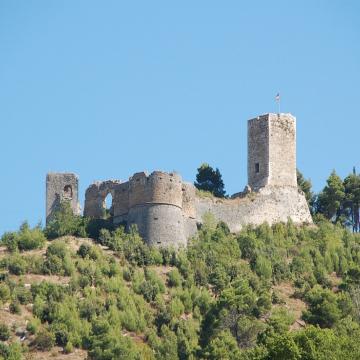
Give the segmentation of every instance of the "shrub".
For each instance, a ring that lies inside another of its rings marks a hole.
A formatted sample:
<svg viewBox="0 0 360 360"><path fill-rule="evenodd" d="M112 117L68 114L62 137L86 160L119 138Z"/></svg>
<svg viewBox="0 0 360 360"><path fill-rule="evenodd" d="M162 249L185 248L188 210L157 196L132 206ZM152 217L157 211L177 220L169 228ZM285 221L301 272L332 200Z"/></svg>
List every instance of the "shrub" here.
<svg viewBox="0 0 360 360"><path fill-rule="evenodd" d="M64 352L67 354L69 354L73 352L73 346L71 342L70 341L68 342L67 343L64 348Z"/></svg>
<svg viewBox="0 0 360 360"><path fill-rule="evenodd" d="M91 245L87 244L81 244L77 252L77 255L82 256L80 257L85 258L86 256L90 256L91 252Z"/></svg>
<svg viewBox="0 0 360 360"><path fill-rule="evenodd" d="M174 269L168 273L168 282L169 286L173 287L177 287L181 285L182 281L182 278L177 268Z"/></svg>
<svg viewBox="0 0 360 360"><path fill-rule="evenodd" d="M10 331L8 327L5 323L0 323L0 339L1 341L5 341L9 339L10 335Z"/></svg>
<svg viewBox="0 0 360 360"><path fill-rule="evenodd" d="M272 271L271 262L264 257L262 256L258 256L256 259L255 267L255 271L259 277L263 277L265 279L270 279L272 275Z"/></svg>
<svg viewBox="0 0 360 360"><path fill-rule="evenodd" d="M31 229L26 221L20 227L19 232L10 232L6 233L2 236L1 240L7 247L9 251L14 251L19 250L21 251L30 250L43 247L45 243L46 239L40 225L37 226Z"/></svg>
<svg viewBox="0 0 360 360"><path fill-rule="evenodd" d="M54 239L66 235L71 235L83 237L87 236L86 230L87 224L87 219L80 216L74 215L69 202L65 201L61 203L59 209L55 212L53 218L47 225L45 229L45 234L48 239Z"/></svg>
<svg viewBox="0 0 360 360"><path fill-rule="evenodd" d="M26 327L27 331L29 331L32 335L36 334L41 324L40 320L37 318L33 318L28 322Z"/></svg>
<svg viewBox="0 0 360 360"><path fill-rule="evenodd" d="M25 260L25 259L18 255L14 255L10 257L8 261L8 269L11 274L17 275L21 275L26 273L27 269L27 264Z"/></svg>
<svg viewBox="0 0 360 360"><path fill-rule="evenodd" d="M326 289L316 286L310 291L308 293L305 298L309 305L308 309L303 314L303 319L308 322L315 325L319 325L321 327L331 327L342 317L341 311L338 306L337 295L330 290Z"/></svg>
<svg viewBox="0 0 360 360"><path fill-rule="evenodd" d="M240 351L238 347L237 343L235 339L231 334L229 330L226 330L219 333L211 340L206 349L207 358L212 360L219 359L229 360L236 359L240 359Z"/></svg>
<svg viewBox="0 0 360 360"><path fill-rule="evenodd" d="M144 297L146 301L151 302L149 301L154 301L156 297L159 293L163 293L165 291L165 287L162 281L156 274L153 270L145 269L145 278L146 280L141 283L138 289L138 293L142 294Z"/></svg>
<svg viewBox="0 0 360 360"><path fill-rule="evenodd" d="M10 297L10 289L8 285L4 283L0 283L0 301L2 302L6 302Z"/></svg>
<svg viewBox="0 0 360 360"><path fill-rule="evenodd" d="M287 309L283 307L278 307L280 308L275 308L272 312L268 320L267 321L270 326L274 329L276 333L282 333L286 332L289 328L290 325L294 323L295 319L295 316L291 313L289 313Z"/></svg>
<svg viewBox="0 0 360 360"><path fill-rule="evenodd" d="M71 260L70 252L66 243L62 240L56 240L51 243L47 249L46 255L46 259L44 263L44 272L47 274L58 274L70 276L74 270L74 266Z"/></svg>
<svg viewBox="0 0 360 360"><path fill-rule="evenodd" d="M41 329L36 336L34 340L34 347L41 351L49 351L54 346L55 342L55 337L52 333L45 329Z"/></svg>
<svg viewBox="0 0 360 360"><path fill-rule="evenodd" d="M4 343L0 342L0 357L1 359L10 360L22 360L22 348L19 342L14 342L8 345Z"/></svg>
<svg viewBox="0 0 360 360"><path fill-rule="evenodd" d="M10 303L9 308L10 313L17 314L21 314L21 308L19 302L16 300L15 300Z"/></svg>

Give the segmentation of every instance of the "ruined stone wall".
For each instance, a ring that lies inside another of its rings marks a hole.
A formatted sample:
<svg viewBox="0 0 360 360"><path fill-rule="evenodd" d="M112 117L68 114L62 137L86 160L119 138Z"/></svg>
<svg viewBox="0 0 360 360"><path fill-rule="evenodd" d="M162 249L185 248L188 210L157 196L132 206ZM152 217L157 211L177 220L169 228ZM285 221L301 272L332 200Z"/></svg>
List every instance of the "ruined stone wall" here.
<svg viewBox="0 0 360 360"><path fill-rule="evenodd" d="M270 135L269 146L269 151L270 175L269 184L276 186L292 186L297 187L296 168L296 119L290 114L269 114L269 131Z"/></svg>
<svg viewBox="0 0 360 360"><path fill-rule="evenodd" d="M114 219L119 217L126 216L126 215L129 211L129 182L125 182L115 187L114 192L113 203Z"/></svg>
<svg viewBox="0 0 360 360"><path fill-rule="evenodd" d="M50 221L55 211L59 209L60 203L63 201L69 201L71 207L75 215L76 214L80 214L80 208L78 200L78 178L76 174L70 173L48 173L46 177L46 224Z"/></svg>
<svg viewBox="0 0 360 360"><path fill-rule="evenodd" d="M269 180L269 126L268 115L264 115L248 121L248 183L251 188L256 190L268 184Z"/></svg>
<svg viewBox="0 0 360 360"><path fill-rule="evenodd" d="M299 192L297 188L288 186L280 187L267 186L259 190L259 192L249 194L243 198L230 199L206 198L197 198L195 203L197 216L197 222L201 222L203 215L207 212L212 213L217 220L225 222L229 227L231 232L238 232L245 226L249 224L259 225L265 222L271 224L279 222L286 222L290 217L295 224L312 223L312 219L309 210L304 194Z"/></svg>
<svg viewBox="0 0 360 360"><path fill-rule="evenodd" d="M106 208L105 200L108 194L111 194L114 204L115 190L117 186L121 185L119 180L108 180L106 181L99 181L94 183L88 187L85 193L84 216L95 218L102 218L105 216ZM112 216L114 212L114 208L112 204L109 210Z"/></svg>
<svg viewBox="0 0 360 360"><path fill-rule="evenodd" d="M184 216L192 219L196 218L196 211L195 204L196 190L195 186L191 183L184 182L182 185L182 208Z"/></svg>

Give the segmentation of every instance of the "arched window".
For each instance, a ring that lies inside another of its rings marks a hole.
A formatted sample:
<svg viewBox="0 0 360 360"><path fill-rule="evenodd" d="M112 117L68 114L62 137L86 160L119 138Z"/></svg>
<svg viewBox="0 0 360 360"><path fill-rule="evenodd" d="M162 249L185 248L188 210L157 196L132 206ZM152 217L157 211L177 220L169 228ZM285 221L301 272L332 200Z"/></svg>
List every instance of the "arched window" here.
<svg viewBox="0 0 360 360"><path fill-rule="evenodd" d="M72 199L73 195L72 189L71 185L66 185L63 190L63 197L66 199Z"/></svg>

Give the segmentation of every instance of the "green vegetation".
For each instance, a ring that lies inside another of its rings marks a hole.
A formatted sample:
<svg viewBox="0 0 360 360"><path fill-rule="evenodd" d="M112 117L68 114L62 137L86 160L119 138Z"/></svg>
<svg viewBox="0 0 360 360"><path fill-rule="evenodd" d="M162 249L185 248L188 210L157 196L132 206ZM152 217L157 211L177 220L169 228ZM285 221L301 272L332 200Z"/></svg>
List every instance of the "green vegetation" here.
<svg viewBox="0 0 360 360"><path fill-rule="evenodd" d="M46 239L40 225L39 225L32 229L31 229L26 221L21 226L18 232L8 232L4 234L1 238L1 243L5 245L9 251L13 252L30 250L40 248L44 246Z"/></svg>
<svg viewBox="0 0 360 360"><path fill-rule="evenodd" d="M215 197L224 197L225 195L224 182L223 184L222 176L218 168L214 170L208 163L203 163L197 170L196 181L194 184L196 188L203 191L212 193Z"/></svg>
<svg viewBox="0 0 360 360"><path fill-rule="evenodd" d="M296 227L291 223L248 227L236 235L230 233L226 224L217 222L207 213L204 225L190 242L186 250L157 249L146 246L134 228L128 233L121 227L115 230L102 229L94 243L82 242L74 249L66 238L57 239L47 243L42 255L30 253L23 248L8 246L8 234L3 238L11 254L1 259L0 266L4 275L0 284L0 300L2 304L8 303L12 312L22 313L22 307L32 303L32 317L26 325L30 341L20 346L7 324L0 324L0 337L10 343L0 345L0 355L6 359L21 359L21 352L50 350L54 345L63 347L65 353L71 353L76 348L86 349L90 359L237 359L256 360L283 359L357 359L360 355L358 340L360 332L360 236L323 219L314 227ZM297 316L282 297L274 288L283 284L292 286L294 297L305 305L301 318L306 324L304 329L291 330ZM68 284L56 284L49 281L34 283L30 289L9 277L36 274L66 276ZM52 228L71 229L71 234L80 234L87 219L78 220L78 230L67 226L73 215L69 214L52 222ZM17 240L24 231L23 225L18 232L13 233L13 238ZM49 236L48 227L44 232Z"/></svg>
<svg viewBox="0 0 360 360"><path fill-rule="evenodd" d="M303 191L310 207L310 209L315 218L319 220L323 217L335 223L339 223L350 228L355 232L360 232L360 174L356 174L355 170L350 174L344 180L340 179L334 169L327 180L327 183L323 190L318 194L314 194L311 190L311 184L310 180L305 180L302 174L298 170L297 175L298 187Z"/></svg>

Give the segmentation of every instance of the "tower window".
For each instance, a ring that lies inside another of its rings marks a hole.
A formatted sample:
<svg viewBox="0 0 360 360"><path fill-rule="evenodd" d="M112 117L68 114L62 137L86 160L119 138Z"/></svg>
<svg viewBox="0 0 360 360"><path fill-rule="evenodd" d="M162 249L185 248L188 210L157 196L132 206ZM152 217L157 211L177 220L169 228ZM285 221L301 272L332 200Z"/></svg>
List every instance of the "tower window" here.
<svg viewBox="0 0 360 360"><path fill-rule="evenodd" d="M73 196L72 189L71 185L66 185L63 190L63 197L66 199L72 199Z"/></svg>
<svg viewBox="0 0 360 360"><path fill-rule="evenodd" d="M260 172L260 167L259 163L255 163L255 172L258 173Z"/></svg>

